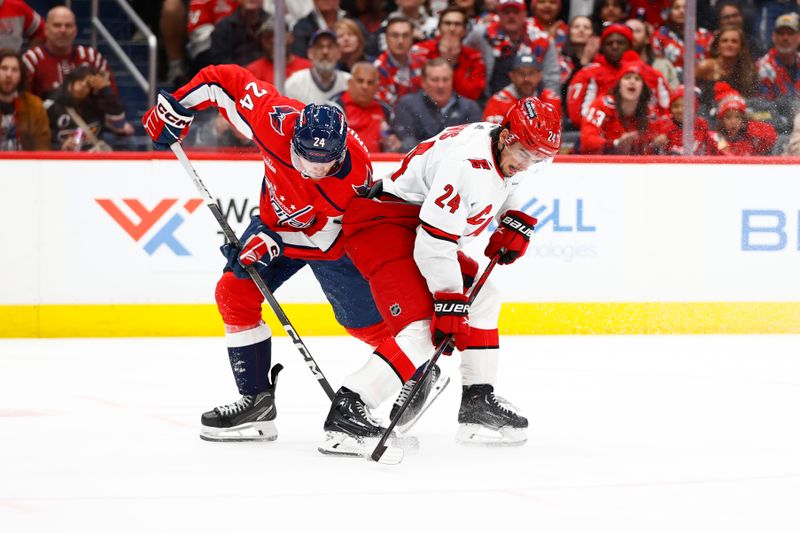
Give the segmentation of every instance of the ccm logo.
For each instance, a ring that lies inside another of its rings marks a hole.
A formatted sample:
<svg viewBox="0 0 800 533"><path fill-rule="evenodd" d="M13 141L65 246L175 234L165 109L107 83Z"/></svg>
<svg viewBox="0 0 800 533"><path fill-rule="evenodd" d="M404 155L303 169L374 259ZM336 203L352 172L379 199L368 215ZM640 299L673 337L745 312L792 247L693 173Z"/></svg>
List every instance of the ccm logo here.
<svg viewBox="0 0 800 533"><path fill-rule="evenodd" d="M517 219L511 216L507 216L502 220L502 224L522 234L528 238L532 236L533 231L532 227L528 226Z"/></svg>
<svg viewBox="0 0 800 533"><path fill-rule="evenodd" d="M434 309L437 314L465 314L469 312L469 303L452 302L454 303L442 302L435 302Z"/></svg>
<svg viewBox="0 0 800 533"><path fill-rule="evenodd" d="M190 121L183 118L174 114L169 110L160 102L157 107L158 113L160 118L169 124L176 127L183 128L189 125Z"/></svg>

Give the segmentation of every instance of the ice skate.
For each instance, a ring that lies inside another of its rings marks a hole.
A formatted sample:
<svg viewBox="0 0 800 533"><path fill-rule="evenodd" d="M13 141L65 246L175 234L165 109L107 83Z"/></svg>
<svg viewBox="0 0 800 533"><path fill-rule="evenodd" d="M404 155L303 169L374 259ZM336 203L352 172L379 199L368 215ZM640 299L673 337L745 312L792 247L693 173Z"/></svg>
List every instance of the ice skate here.
<svg viewBox="0 0 800 533"><path fill-rule="evenodd" d="M461 444L470 445L509 446L519 446L528 441L525 430L528 426L528 420L518 414L516 408L503 398L495 396L492 385L484 384L463 387L462 400L458 415L459 429L456 436L456 441Z"/></svg>
<svg viewBox="0 0 800 533"><path fill-rule="evenodd" d="M446 387L451 379L444 375L438 366L435 364L422 386L406 408L395 427L399 433L403 434L409 431L420 417ZM391 410L390 416L393 420L395 415L407 398L427 365L422 365L415 373L403 386Z"/></svg>
<svg viewBox="0 0 800 533"><path fill-rule="evenodd" d="M381 426L381 421L373 418L368 408L362 400L360 395L342 386L337 392L324 425L325 442L317 448L322 454L355 457L368 457L382 436L386 428ZM416 439L401 439L391 438L387 444L404 448L412 449L417 447Z"/></svg>
<svg viewBox="0 0 800 533"><path fill-rule="evenodd" d="M200 438L209 441L274 441L278 435L274 421L277 414L275 403L275 390L278 373L283 369L282 365L278 364L273 367L271 375L273 385L265 391L255 395L244 395L237 401L227 405L216 407L202 415Z"/></svg>

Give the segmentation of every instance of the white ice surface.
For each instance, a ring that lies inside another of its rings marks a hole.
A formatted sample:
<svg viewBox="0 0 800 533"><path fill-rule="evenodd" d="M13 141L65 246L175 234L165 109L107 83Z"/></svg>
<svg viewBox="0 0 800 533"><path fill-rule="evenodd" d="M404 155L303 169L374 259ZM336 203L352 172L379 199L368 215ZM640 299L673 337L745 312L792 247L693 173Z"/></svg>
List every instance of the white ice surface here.
<svg viewBox="0 0 800 533"><path fill-rule="evenodd" d="M237 398L222 339L0 340L0 532L266 532L291 531L381 532L478 531L686 533L799 532L800 520L800 336L644 336L588 337L506 337L498 390L530 418L529 442L520 448L480 449L460 447L453 442L459 396L457 356L442 363L454 381L413 430L422 446L394 468L362 460L326 457L316 452L328 401L287 339L276 339L275 359L286 366L277 388L279 440L271 443L207 443L197 437L200 412ZM363 361L367 351L353 339L309 337L305 341L334 387Z"/></svg>

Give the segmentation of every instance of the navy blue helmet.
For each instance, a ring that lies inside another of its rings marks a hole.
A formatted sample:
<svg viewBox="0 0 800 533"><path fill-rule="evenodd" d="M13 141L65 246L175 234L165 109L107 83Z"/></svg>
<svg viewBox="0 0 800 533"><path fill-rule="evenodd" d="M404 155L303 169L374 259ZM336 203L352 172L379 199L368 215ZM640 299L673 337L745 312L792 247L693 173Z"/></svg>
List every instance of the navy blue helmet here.
<svg viewBox="0 0 800 533"><path fill-rule="evenodd" d="M302 111L297 118L291 145L297 154L308 161L318 163L342 162L346 155L347 131L347 122L341 111L335 107L326 105L308 104Z"/></svg>

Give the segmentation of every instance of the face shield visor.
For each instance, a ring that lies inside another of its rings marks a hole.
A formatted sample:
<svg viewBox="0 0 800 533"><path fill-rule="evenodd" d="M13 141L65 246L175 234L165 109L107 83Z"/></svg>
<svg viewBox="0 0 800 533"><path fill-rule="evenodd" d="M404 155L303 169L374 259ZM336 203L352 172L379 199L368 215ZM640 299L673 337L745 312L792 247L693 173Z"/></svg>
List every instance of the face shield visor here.
<svg viewBox="0 0 800 533"><path fill-rule="evenodd" d="M310 161L301 156L295 148L294 143L291 143L291 162L293 166L303 177L311 179L320 179L335 174L339 168L346 152L343 155L340 159L328 162L316 162Z"/></svg>

